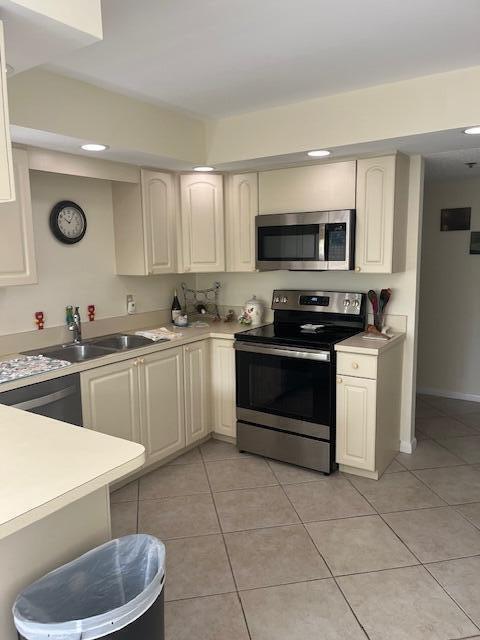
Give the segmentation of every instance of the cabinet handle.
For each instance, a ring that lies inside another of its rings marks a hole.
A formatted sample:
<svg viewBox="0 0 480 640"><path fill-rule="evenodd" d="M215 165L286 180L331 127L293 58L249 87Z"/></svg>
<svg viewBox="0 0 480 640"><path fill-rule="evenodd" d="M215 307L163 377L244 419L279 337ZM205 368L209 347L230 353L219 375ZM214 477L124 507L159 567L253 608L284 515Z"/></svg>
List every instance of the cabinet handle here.
<svg viewBox="0 0 480 640"><path fill-rule="evenodd" d="M358 272L362 271L361 270L361 268L362 267L359 266L355 267L355 271Z"/></svg>
<svg viewBox="0 0 480 640"><path fill-rule="evenodd" d="M343 381L341 377L337 377L337 380L336 380L338 384L342 383Z"/></svg>
<svg viewBox="0 0 480 640"><path fill-rule="evenodd" d="M358 369L359 367L358 363L357 362L353 362L352 364L352 368L354 369Z"/></svg>
<svg viewBox="0 0 480 640"><path fill-rule="evenodd" d="M133 364L135 367L138 366L139 362L138 364L138 360L135 360L133 363Z"/></svg>
<svg viewBox="0 0 480 640"><path fill-rule="evenodd" d="M145 360L144 358L140 358L138 362L140 363L138 364L144 364Z"/></svg>

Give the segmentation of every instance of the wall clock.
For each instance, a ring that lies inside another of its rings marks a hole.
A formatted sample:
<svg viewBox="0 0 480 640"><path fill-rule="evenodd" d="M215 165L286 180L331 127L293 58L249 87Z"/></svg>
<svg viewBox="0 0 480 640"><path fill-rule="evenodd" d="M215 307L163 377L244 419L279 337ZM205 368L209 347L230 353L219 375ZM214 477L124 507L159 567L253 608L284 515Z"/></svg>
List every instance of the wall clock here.
<svg viewBox="0 0 480 640"><path fill-rule="evenodd" d="M64 244L74 244L80 241L84 236L86 232L87 224L85 213L79 205L71 201L61 201L54 206L50 214L50 228L55 237Z"/></svg>

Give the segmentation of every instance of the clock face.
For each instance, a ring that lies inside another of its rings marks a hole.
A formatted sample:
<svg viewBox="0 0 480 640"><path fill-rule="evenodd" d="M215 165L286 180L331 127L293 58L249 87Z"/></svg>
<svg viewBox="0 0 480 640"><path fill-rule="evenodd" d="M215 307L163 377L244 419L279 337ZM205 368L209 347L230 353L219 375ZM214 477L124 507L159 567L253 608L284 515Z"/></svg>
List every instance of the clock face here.
<svg viewBox="0 0 480 640"><path fill-rule="evenodd" d="M85 214L81 208L76 203L68 201L63 201L55 205L50 215L50 226L53 233L57 239L66 244L73 244L81 240L85 235L87 223Z"/></svg>

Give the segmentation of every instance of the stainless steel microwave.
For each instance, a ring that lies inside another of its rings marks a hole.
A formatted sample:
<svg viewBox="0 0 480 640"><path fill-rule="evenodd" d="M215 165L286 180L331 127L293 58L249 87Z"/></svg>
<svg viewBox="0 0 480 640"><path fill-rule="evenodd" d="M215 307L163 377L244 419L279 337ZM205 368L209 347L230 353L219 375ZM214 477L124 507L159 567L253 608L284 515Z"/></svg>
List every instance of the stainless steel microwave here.
<svg viewBox="0 0 480 640"><path fill-rule="evenodd" d="M352 270L354 266L355 210L330 211L260 215L256 217L256 268L261 271L274 270Z"/></svg>

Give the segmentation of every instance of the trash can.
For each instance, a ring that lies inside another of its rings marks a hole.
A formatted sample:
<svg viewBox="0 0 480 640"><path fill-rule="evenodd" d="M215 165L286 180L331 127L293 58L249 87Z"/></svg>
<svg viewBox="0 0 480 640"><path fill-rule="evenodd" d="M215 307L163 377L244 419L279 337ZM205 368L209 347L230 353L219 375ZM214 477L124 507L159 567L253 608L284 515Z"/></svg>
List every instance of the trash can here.
<svg viewBox="0 0 480 640"><path fill-rule="evenodd" d="M165 548L162 542L150 535L132 535L113 540L86 553L75 560L47 574L20 593L13 606L14 621L20 638L24 640L92 640L98 638L108 638L114 640L164 640L164 610Z"/></svg>

